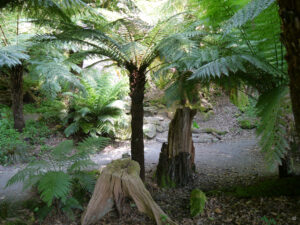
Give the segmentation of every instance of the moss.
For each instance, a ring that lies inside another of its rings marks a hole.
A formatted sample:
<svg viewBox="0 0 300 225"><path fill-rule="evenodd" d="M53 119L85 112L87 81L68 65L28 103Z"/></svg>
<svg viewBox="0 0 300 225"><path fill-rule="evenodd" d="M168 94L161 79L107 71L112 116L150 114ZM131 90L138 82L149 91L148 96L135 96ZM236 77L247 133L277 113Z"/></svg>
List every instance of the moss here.
<svg viewBox="0 0 300 225"><path fill-rule="evenodd" d="M168 176L167 176L164 174L163 174L160 179L160 187L165 188L174 188L176 187L176 183Z"/></svg>
<svg viewBox="0 0 300 225"><path fill-rule="evenodd" d="M249 104L249 100L247 95L244 93L236 89L232 89L230 93L230 98L231 102L235 105L240 109L242 109L248 105Z"/></svg>
<svg viewBox="0 0 300 225"><path fill-rule="evenodd" d="M238 119L239 126L243 129L253 129L257 127L256 123L252 120L246 119L240 119L239 121Z"/></svg>
<svg viewBox="0 0 300 225"><path fill-rule="evenodd" d="M192 217L196 216L202 213L205 207L206 200L206 196L205 193L198 189L194 189L191 193L190 202L190 213Z"/></svg>

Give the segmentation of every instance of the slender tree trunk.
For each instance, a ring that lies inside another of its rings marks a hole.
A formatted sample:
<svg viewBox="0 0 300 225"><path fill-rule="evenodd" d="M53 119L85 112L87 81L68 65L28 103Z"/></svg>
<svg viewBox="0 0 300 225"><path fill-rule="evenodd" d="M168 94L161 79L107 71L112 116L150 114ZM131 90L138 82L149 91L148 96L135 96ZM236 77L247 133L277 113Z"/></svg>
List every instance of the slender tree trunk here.
<svg viewBox="0 0 300 225"><path fill-rule="evenodd" d="M159 186L164 187L184 186L190 181L195 168L194 161L194 156L195 152L193 143L192 139L192 135L191 126L193 118L196 114L196 110L192 110L187 107L182 108L177 109L174 117L171 122L169 127L168 138L168 144L164 143L162 147L156 173L157 182Z"/></svg>
<svg viewBox="0 0 300 225"><path fill-rule="evenodd" d="M11 70L10 78L11 82L11 89L12 103L12 107L14 122L14 128L21 132L25 126L25 124L23 112L23 66L19 65L14 67Z"/></svg>
<svg viewBox="0 0 300 225"><path fill-rule="evenodd" d="M286 58L288 65L288 72L290 80L290 93L292 104L293 112L295 120L297 136L300 137L300 103L299 99L300 93L300 0L278 0L279 8L279 12L281 19L282 24L281 27L282 32L281 39L287 50Z"/></svg>
<svg viewBox="0 0 300 225"><path fill-rule="evenodd" d="M144 73L137 70L130 71L129 81L130 79L130 96L132 101L131 106L131 114L132 118L131 125L132 132L131 141L131 151L132 159L138 162L141 168L140 173L140 177L144 182L145 176L144 153L143 129L143 119L144 113L143 104L145 85L146 79Z"/></svg>

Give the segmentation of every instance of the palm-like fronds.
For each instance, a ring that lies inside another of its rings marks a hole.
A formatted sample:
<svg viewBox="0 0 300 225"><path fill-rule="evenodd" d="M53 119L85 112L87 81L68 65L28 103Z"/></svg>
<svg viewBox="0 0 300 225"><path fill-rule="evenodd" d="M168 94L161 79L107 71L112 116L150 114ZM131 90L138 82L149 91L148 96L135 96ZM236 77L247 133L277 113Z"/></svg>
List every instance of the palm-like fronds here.
<svg viewBox="0 0 300 225"><path fill-rule="evenodd" d="M21 46L8 45L10 46L5 46L0 48L0 68L2 67L6 67L11 68L17 65L21 65L23 60L27 60L30 58L26 51L26 48L25 48Z"/></svg>
<svg viewBox="0 0 300 225"><path fill-rule="evenodd" d="M70 108L70 113L66 119L69 120L73 120L65 130L65 134L68 136L80 131L86 134L108 134L113 135L115 131L113 126L116 119L121 115L123 103L119 100L123 97L126 92L126 88L124 81L114 82L109 74L103 74L99 76L88 77L83 81L86 88L86 93L70 94L73 99ZM93 73L91 74L95 75L97 74Z"/></svg>
<svg viewBox="0 0 300 225"><path fill-rule="evenodd" d="M257 105L258 114L261 119L257 132L260 137L260 145L262 146L262 150L269 165L273 167L281 164L282 159L288 151L289 147L287 130L289 126L285 117L286 115L291 113L290 102L288 96L288 88L285 86L273 89L272 91L261 96Z"/></svg>

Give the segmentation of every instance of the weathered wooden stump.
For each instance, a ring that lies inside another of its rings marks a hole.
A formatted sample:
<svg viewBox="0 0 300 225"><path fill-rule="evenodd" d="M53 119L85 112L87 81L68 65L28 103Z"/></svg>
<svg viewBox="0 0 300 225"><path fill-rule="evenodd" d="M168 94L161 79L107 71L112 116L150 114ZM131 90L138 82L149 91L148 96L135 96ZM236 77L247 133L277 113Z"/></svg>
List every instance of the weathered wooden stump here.
<svg viewBox="0 0 300 225"><path fill-rule="evenodd" d="M87 225L95 223L112 210L114 205L115 205L120 215L123 213L125 198L129 197L133 199L139 211L145 213L156 221L157 225L162 225L166 224L175 225L176 223L171 220L154 201L148 191L145 187L139 175L140 173L140 168L138 162L128 159L119 159L121 160L116 160L107 165L103 170L97 182L91 199L85 212L84 213L81 221L82 225Z"/></svg>
<svg viewBox="0 0 300 225"><path fill-rule="evenodd" d="M161 151L159 161L156 172L156 177L158 185L162 187L168 187L183 186L187 184L191 179L193 173L195 169L194 160L195 150L193 144L192 136L191 125L193 118L197 111L186 107L183 108L178 108L171 122L169 127L168 138L168 143L163 143Z"/></svg>

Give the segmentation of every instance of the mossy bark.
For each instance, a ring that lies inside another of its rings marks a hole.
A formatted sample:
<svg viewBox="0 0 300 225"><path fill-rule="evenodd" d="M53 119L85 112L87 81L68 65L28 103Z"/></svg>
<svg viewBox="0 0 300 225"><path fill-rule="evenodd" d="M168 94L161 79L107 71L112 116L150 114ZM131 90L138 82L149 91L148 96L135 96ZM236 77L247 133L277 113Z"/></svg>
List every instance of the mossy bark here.
<svg viewBox="0 0 300 225"><path fill-rule="evenodd" d="M187 184L192 178L193 173L195 168L194 159L195 152L192 139L192 135L191 126L193 118L197 111L186 107L182 108L177 108L175 115L170 124L168 136L168 143L163 143L161 151L159 161L156 172L156 176L158 185L162 187L168 187L183 186Z"/></svg>
<svg viewBox="0 0 300 225"><path fill-rule="evenodd" d="M120 214L123 214L125 198L129 197L133 199L139 211L145 213L156 221L156 224L161 225L167 224L172 225L177 224L169 218L154 201L139 176L140 168L138 163L129 159L124 159L122 160L116 160L109 164L107 166L101 173L95 187L94 192L86 210L83 215L81 221L82 225L87 225L95 223L98 221L110 211L111 211L114 205Z"/></svg>

